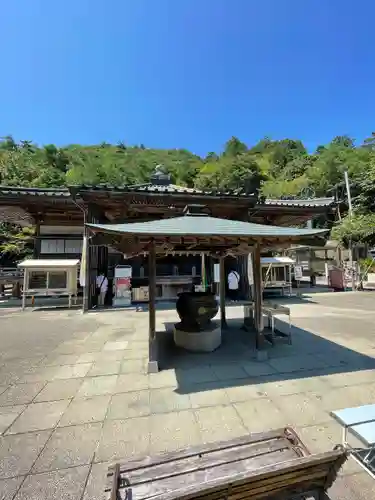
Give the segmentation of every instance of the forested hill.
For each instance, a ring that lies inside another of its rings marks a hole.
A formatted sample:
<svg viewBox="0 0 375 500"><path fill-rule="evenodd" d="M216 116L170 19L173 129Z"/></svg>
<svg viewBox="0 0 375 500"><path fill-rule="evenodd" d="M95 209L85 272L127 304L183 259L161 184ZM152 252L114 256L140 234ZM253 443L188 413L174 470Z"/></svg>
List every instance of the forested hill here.
<svg viewBox="0 0 375 500"><path fill-rule="evenodd" d="M92 184L107 183L119 185L149 182L150 176L157 165L161 165L170 173L175 184L201 188L222 190L231 189L245 190L250 182L258 181L263 195L267 197L316 197L330 195L343 181L344 170L347 170L352 184L356 214L351 221L346 218L335 236L345 236L349 230L356 239L371 238L375 226L373 218L375 189L375 133L361 144L356 144L347 136L337 136L328 144L320 146L313 152L308 152L301 141L293 139L273 140L266 138L254 145L247 145L233 136L225 145L223 151L210 153L205 157L198 156L184 149L151 149L144 146L129 146L124 143L91 145L74 144L63 147L52 145L38 146L27 140L16 143L10 135L0 141L0 184L39 187L53 187L71 184Z"/></svg>

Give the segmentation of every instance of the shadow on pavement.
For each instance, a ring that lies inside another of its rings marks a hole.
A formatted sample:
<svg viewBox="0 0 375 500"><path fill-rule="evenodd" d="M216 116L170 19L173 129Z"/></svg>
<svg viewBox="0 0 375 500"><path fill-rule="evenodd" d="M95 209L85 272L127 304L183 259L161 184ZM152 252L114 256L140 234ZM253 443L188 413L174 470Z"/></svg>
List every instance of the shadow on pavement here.
<svg viewBox="0 0 375 500"><path fill-rule="evenodd" d="M238 319L228 320L229 328L222 333L222 344L216 351L209 353L192 353L176 346L173 341L173 323L165 323L166 331L158 332L161 352L161 369L175 369L178 385L177 392L182 394L212 390L214 384L217 389L235 386L262 384L269 381L273 382L292 379L301 379L305 378L375 369L375 359L319 336L307 330L296 327L292 327L292 346L282 342L267 346L269 359L264 361L258 361L256 357L255 342L255 335L248 331L241 329L242 321Z"/></svg>

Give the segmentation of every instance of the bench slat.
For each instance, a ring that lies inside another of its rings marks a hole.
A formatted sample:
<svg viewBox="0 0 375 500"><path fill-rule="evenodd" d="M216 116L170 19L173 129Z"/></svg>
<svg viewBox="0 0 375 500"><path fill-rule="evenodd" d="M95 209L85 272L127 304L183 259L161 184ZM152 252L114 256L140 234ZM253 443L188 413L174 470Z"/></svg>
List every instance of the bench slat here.
<svg viewBox="0 0 375 500"><path fill-rule="evenodd" d="M196 473L202 470L223 467L239 467L243 468L247 462L256 461L258 457L262 457L262 461L266 461L266 455L272 455L271 463L277 458L283 456L284 459L295 458L295 451L291 449L290 444L284 439L279 439L251 446L237 446L204 454L200 454L198 460L196 455L191 457L174 461L172 468L170 463L159 464L151 467L133 470L129 471L127 476L133 484L141 482L153 481L184 474Z"/></svg>

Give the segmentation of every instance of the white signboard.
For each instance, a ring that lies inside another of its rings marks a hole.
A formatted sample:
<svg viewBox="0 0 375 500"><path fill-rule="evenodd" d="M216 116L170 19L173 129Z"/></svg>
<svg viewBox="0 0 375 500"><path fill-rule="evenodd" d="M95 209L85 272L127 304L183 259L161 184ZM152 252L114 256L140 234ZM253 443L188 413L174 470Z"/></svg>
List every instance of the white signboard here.
<svg viewBox="0 0 375 500"><path fill-rule="evenodd" d="M214 265L214 282L216 283L220 283L220 265L221 264L217 263L215 264Z"/></svg>
<svg viewBox="0 0 375 500"><path fill-rule="evenodd" d="M302 266L300 265L295 265L294 268L294 274L295 280L299 281L302 280L303 275Z"/></svg>
<svg viewBox="0 0 375 500"><path fill-rule="evenodd" d="M115 274L114 278L115 284L115 289L114 306L131 306L131 288L132 266L117 266L115 269Z"/></svg>
<svg viewBox="0 0 375 500"><path fill-rule="evenodd" d="M117 266L115 269L115 278L131 278L132 276L132 267L130 266Z"/></svg>
<svg viewBox="0 0 375 500"><path fill-rule="evenodd" d="M249 285L252 286L254 285L253 269L252 254L249 254L248 257L248 277Z"/></svg>

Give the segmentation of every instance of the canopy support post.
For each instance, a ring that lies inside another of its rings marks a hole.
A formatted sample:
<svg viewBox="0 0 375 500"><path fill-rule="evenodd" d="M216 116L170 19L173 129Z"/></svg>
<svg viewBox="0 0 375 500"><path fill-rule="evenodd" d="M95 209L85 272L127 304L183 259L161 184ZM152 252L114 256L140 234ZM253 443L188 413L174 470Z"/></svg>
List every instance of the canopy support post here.
<svg viewBox="0 0 375 500"><path fill-rule="evenodd" d="M159 371L158 362L158 354L156 334L156 312L155 308L156 296L156 253L154 240L150 244L148 256L149 278L149 350L148 373L156 373Z"/></svg>
<svg viewBox="0 0 375 500"><path fill-rule="evenodd" d="M28 269L26 268L24 268L23 284L22 297L22 310L24 311L26 307L26 291L29 277L28 276Z"/></svg>
<svg viewBox="0 0 375 500"><path fill-rule="evenodd" d="M220 256L219 260L220 272L220 304L221 324L221 328L226 328L227 326L226 318L225 303L226 287L225 264L225 258L224 256Z"/></svg>
<svg viewBox="0 0 375 500"><path fill-rule="evenodd" d="M84 277L83 280L84 285L83 288L83 312L87 312L89 309L90 301L89 297L90 291L90 260L89 256L90 254L89 249L89 245L88 230L85 223L84 224L83 243L82 252L84 252L84 256L81 259L81 264L85 267L81 271Z"/></svg>
<svg viewBox="0 0 375 500"><path fill-rule="evenodd" d="M261 263L261 259L260 246L258 242L254 247L252 254L253 263L254 295L253 299L254 301L254 320L256 332L256 349L259 350L264 346L264 336L263 332L264 328L263 322L262 307L262 284Z"/></svg>
<svg viewBox="0 0 375 500"><path fill-rule="evenodd" d="M34 234L34 242L33 257L34 259L38 259L40 258L41 248L40 229L40 220L39 215L36 219L36 222Z"/></svg>

